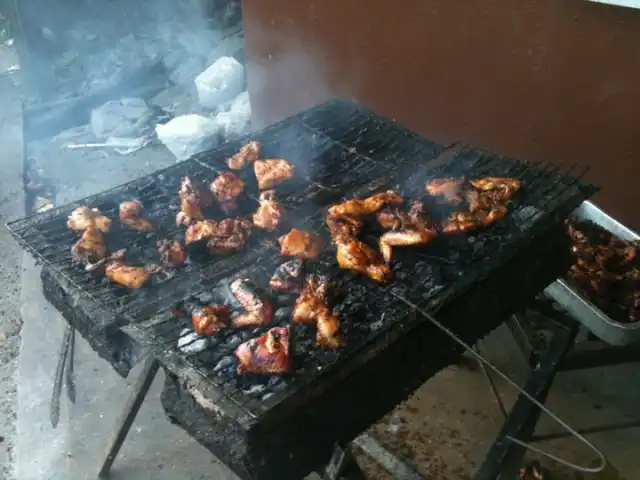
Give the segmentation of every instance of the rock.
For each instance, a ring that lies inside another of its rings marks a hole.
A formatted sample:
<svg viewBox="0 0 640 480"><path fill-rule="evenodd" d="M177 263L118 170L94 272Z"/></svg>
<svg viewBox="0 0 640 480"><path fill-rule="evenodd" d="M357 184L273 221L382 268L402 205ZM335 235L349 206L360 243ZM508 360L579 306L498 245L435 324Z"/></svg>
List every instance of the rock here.
<svg viewBox="0 0 640 480"><path fill-rule="evenodd" d="M113 101L110 101L95 109L91 113L91 128L95 136L100 139L105 139L109 137L116 137L133 138L146 135L149 131L153 113L144 100L137 98L125 98Z"/></svg>
<svg viewBox="0 0 640 480"><path fill-rule="evenodd" d="M210 108L214 108L232 100L243 91L244 83L244 67L233 57L225 56L220 58L195 78L195 83L198 93L199 100L202 105Z"/></svg>
<svg viewBox="0 0 640 480"><path fill-rule="evenodd" d="M206 117L193 114L188 115L182 115L173 119L165 124L160 124L156 126L156 132L159 139L174 155L178 161L185 160L198 153L213 148L219 144L219 128L215 121Z"/></svg>
<svg viewBox="0 0 640 480"><path fill-rule="evenodd" d="M251 117L251 109L249 95L247 90L236 97L232 102L228 111L224 111L217 114L214 120L218 125L220 133L225 140L229 140L242 134L250 123Z"/></svg>

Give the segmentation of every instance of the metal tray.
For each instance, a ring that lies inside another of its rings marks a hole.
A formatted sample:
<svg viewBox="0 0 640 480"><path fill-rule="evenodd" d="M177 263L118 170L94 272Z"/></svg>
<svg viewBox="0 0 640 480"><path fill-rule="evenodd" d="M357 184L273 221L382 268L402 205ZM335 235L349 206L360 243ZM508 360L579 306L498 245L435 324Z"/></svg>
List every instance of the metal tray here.
<svg viewBox="0 0 640 480"><path fill-rule="evenodd" d="M579 321L595 335L608 344L618 346L623 346L640 342L640 322L628 324L623 324L613 320L601 310L583 297L563 279L558 279L545 289L545 294L568 311L575 319ZM590 201L585 201L572 215L581 220L590 220L623 240L640 240L640 235L626 227L608 215Z"/></svg>

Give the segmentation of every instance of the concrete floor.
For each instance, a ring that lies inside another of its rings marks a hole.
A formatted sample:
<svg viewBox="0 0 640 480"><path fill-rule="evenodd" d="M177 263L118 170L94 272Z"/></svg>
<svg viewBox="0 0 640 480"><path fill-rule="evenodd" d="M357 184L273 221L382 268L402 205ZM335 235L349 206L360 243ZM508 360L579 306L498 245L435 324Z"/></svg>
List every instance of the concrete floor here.
<svg viewBox="0 0 640 480"><path fill-rule="evenodd" d="M18 480L78 480L94 478L105 442L137 371L125 382L93 353L82 339L78 339L76 354L77 403L69 406L64 397L60 425L52 430L49 421L49 404L56 357L63 328L63 320L41 296L39 270L27 255L23 264L20 300L23 329L17 376L17 434L11 440L15 445L11 462ZM467 479L481 462L503 419L480 372L454 366L444 371L418 390L411 398L371 429L371 433L393 451L406 457L429 479ZM232 474L212 456L164 418L159 402L160 374L114 466L113 478L120 480L234 478ZM640 400L639 373L632 365L584 372L561 374L551 395L549 406L575 427L583 427L640 416L637 406ZM92 158L67 154L63 157L53 150L44 167L46 176L56 178L59 185L69 185L69 171L92 171L92 175L75 177L74 185L60 190L57 200L59 204L94 193L170 163L174 160L165 150L141 152L131 157ZM591 436L592 440L629 479L640 478L640 464L635 453L640 442L640 429ZM492 361L522 385L528 369L506 330L501 328L482 342L482 351ZM15 276L2 278L6 306L18 297L7 288L18 283L10 263L22 258L3 232L0 245L4 250L2 271L13 271ZM574 441L562 440L544 446L584 465L592 461L591 454ZM17 176L21 160L19 152L10 153L7 142L2 144L6 178L9 165ZM13 201L14 208L4 213L5 217L18 211L13 195L18 195L14 183L1 178L3 197ZM371 479L391 478L366 458L360 458ZM515 392L498 382L507 406L515 399ZM11 413L0 411L3 426L10 434ZM11 401L10 384L3 376L1 395ZM7 376L12 377L13 363L0 356ZM545 419L539 430L548 431L558 428ZM0 134L1 139L15 138L15 130ZM0 477L8 480L14 478L9 470L5 475ZM2 131L15 124L4 122ZM4 318L11 316L11 311L5 309ZM9 462L1 455L0 462Z"/></svg>

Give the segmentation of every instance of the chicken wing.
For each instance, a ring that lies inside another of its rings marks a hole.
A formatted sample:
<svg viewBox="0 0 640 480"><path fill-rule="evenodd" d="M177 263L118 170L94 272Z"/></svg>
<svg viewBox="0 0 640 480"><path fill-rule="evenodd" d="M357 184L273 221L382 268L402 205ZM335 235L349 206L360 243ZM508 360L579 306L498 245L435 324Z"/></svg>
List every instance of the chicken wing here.
<svg viewBox="0 0 640 480"><path fill-rule="evenodd" d="M257 211L253 216L253 223L256 227L272 231L276 229L281 219L284 214L284 210L275 197L275 190L266 190L261 193L259 199L259 206Z"/></svg>
<svg viewBox="0 0 640 480"><path fill-rule="evenodd" d="M238 365L237 369L238 373L269 374L283 374L290 373L292 366L292 360L291 356L292 350L289 327L276 327L271 329L261 336L243 343L238 346L234 353L238 361Z"/></svg>
<svg viewBox="0 0 640 480"><path fill-rule="evenodd" d="M486 192L493 192L494 201L502 203L506 203L509 198L521 188L521 181L515 178L501 177L485 177L469 181L471 185L481 191Z"/></svg>
<svg viewBox="0 0 640 480"><path fill-rule="evenodd" d="M339 335L340 321L339 316L333 314L330 307L328 298L329 280L326 276L310 275L300 295L296 301L292 313L292 318L294 322L301 323L315 323L317 328L316 339L317 344L322 347L334 349L340 347L342 343Z"/></svg>
<svg viewBox="0 0 640 480"><path fill-rule="evenodd" d="M294 166L286 160L282 159L269 159L265 160L257 160L254 164L254 171L258 182L258 186L260 190L270 189L283 182L293 177L294 171Z"/></svg>
<svg viewBox="0 0 640 480"><path fill-rule="evenodd" d="M203 201L200 189L193 185L189 177L186 176L182 178L179 194L181 206L181 210L176 217L176 223L178 226L182 225L186 226L190 225L193 221L203 220Z"/></svg>
<svg viewBox="0 0 640 480"><path fill-rule="evenodd" d="M303 261L300 259L293 259L295 260L290 260L278 266L270 280L270 286L272 290L287 293L295 293L299 291L302 284L303 276Z"/></svg>
<svg viewBox="0 0 640 480"><path fill-rule="evenodd" d="M425 184L425 192L429 195L434 197L443 203L455 206L461 205L464 199L462 193L464 182L463 178L448 177L448 178L433 179Z"/></svg>
<svg viewBox="0 0 640 480"><path fill-rule="evenodd" d="M231 211L237 209L237 200L239 196L243 191L245 186L244 181L237 176L232 172L223 172L211 183L210 190L213 195L218 201L222 209L226 211Z"/></svg>
<svg viewBox="0 0 640 480"><path fill-rule="evenodd" d="M328 211L328 217L335 218L340 218L349 221L357 220L361 217L374 214L386 206L400 206L404 201L403 197L399 194L391 190L387 191L378 193L364 199L352 199L336 205L331 206Z"/></svg>
<svg viewBox="0 0 640 480"><path fill-rule="evenodd" d="M335 244L337 252L336 256L338 263L341 268L351 270L366 276L379 283L387 283L392 277L392 272L380 254L361 241L354 237L346 236L335 238Z"/></svg>
<svg viewBox="0 0 640 480"><path fill-rule="evenodd" d="M252 141L240 148L240 150L234 155L227 159L227 164L230 169L234 170L238 170L258 160L261 148L261 144L256 141Z"/></svg>
<svg viewBox="0 0 640 480"><path fill-rule="evenodd" d="M183 265L187 259L187 252L184 246L183 246L176 240L170 240L166 239L157 242L157 244L160 255L161 262L165 267L174 268Z"/></svg>
<svg viewBox="0 0 640 480"><path fill-rule="evenodd" d="M112 223L109 218L101 214L97 208L92 209L85 206L76 208L69 216L67 223L68 228L75 231L84 231L91 225L92 225L103 233L108 233Z"/></svg>
<svg viewBox="0 0 640 480"><path fill-rule="evenodd" d="M74 244L71 250L72 257L75 262L81 262L91 264L103 260L106 256L106 248L104 235L102 231L96 226L94 221L91 221L86 224L86 228L83 233L81 238Z"/></svg>
<svg viewBox="0 0 640 480"><path fill-rule="evenodd" d="M237 219L227 218L218 223L216 229L215 234L207 241L207 248L210 253L215 254L233 253L241 250L245 247L251 233L252 226L252 222L246 219Z"/></svg>
<svg viewBox="0 0 640 480"><path fill-rule="evenodd" d="M191 316L193 328L198 335L205 336L215 335L221 330L230 326L231 310L227 305L204 305L192 304L187 309Z"/></svg>
<svg viewBox="0 0 640 480"><path fill-rule="evenodd" d="M259 326L271 324L274 317L274 311L272 306L268 299L247 279L237 279L231 283L230 290L232 294L245 311L235 316L232 320L234 326L239 327L260 325Z"/></svg>
<svg viewBox="0 0 640 480"><path fill-rule="evenodd" d="M392 231L384 233L379 239L380 250L386 263L390 263L392 257L393 247L404 246L411 246L426 245L439 235L435 228L428 228L426 229L414 229Z"/></svg>
<svg viewBox="0 0 640 480"><path fill-rule="evenodd" d="M196 222L191 224L187 229L185 235L185 244L189 244L205 240L211 239L216 233L218 225L216 221L207 219L207 220L196 221Z"/></svg>
<svg viewBox="0 0 640 480"><path fill-rule="evenodd" d="M453 212L441 223L441 232L444 234L454 234L467 232L475 229L479 227L479 224L474 214L468 211L464 211L460 212Z"/></svg>
<svg viewBox="0 0 640 480"><path fill-rule="evenodd" d="M142 217L143 206L141 202L137 200L133 201L126 201L121 203L119 209L119 218L122 223L137 231L144 232L149 232L155 230L155 227L151 221Z"/></svg>
<svg viewBox="0 0 640 480"><path fill-rule="evenodd" d="M148 265L143 267L126 265L124 262L124 250L119 250L103 261L105 266L104 272L106 277L113 282L130 289L138 289L144 286L151 278L155 274L163 270L157 265ZM89 266L89 270L95 268L98 264Z"/></svg>
<svg viewBox="0 0 640 480"><path fill-rule="evenodd" d="M287 234L280 237L279 241L281 248L281 255L286 256L291 256L303 259L313 259L318 257L324 248L324 241L317 235L299 230L294 228Z"/></svg>

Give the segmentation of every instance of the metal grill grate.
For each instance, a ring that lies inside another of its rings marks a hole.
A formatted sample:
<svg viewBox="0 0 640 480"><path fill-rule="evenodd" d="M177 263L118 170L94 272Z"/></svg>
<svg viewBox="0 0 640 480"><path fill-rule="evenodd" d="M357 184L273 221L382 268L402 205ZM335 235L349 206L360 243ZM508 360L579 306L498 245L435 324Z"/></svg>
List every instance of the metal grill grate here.
<svg viewBox="0 0 640 480"><path fill-rule="evenodd" d="M346 295L339 307L346 346L337 352L313 347L314 330L296 326L295 363L299 373L291 378L265 378L235 375L234 349L240 342L263 333L267 328L225 332L207 341L195 337L190 329L189 321L173 318L169 312L164 312L151 321L133 326L136 336L143 339L176 370L184 370L185 365L213 385L245 413L256 418L292 397L294 393L341 365L355 353L373 352L382 345L373 346L381 338L392 339L391 331L402 332L416 325L404 303L400 303L390 292L399 294L433 312L464 292L472 284L479 281L518 252L526 248L527 242L538 241L539 230L560 221L585 198L594 193L595 188L584 184L579 180L586 170L573 166L563 172L547 163L525 163L499 157L477 150L463 150L451 161L436 169L409 167L413 174L399 186L407 196L419 197L426 179L464 173L472 177L489 175L517 177L523 182L522 194L510 207L510 215L492 228L473 234L450 238L419 249L396 249L396 281L386 287L375 285L363 278L335 268L334 250L327 252L315 268L328 271L346 285ZM233 278L247 277L259 285L266 287L268 279L281 260L274 251L257 259L255 264L237 273ZM212 290L203 294L200 298L204 302L230 300L226 288L230 278ZM307 219L305 228L327 235L323 212ZM395 186L397 177L376 185L376 189ZM286 318L281 325L290 323ZM370 190L369 186L357 190Z"/></svg>
<svg viewBox="0 0 640 480"><path fill-rule="evenodd" d="M226 277L261 256L269 246L268 239L276 237L259 232L252 237L246 250L235 255L218 257L195 262L185 268L154 279L150 288L134 291L115 286L102 277L86 273L71 262L70 249L78 236L66 228L66 218L77 206L86 205L99 208L102 213L113 219L118 218L118 204L125 200L139 199L145 207L145 215L162 227L158 231L145 236L116 225L108 238L109 250L127 247L127 262L134 264L156 263L159 259L154 243L161 238L179 238L184 231L175 227L174 219L179 205L177 194L181 177L187 175L193 180L207 183L213 180L229 156L250 139L259 140L263 145L263 157L286 158L296 165L296 179L278 187L278 195L297 219L302 221L365 179L387 178L395 165L380 156L374 160L363 154L379 149L379 129L389 122L354 104L342 102L330 102L317 108L321 123L342 126L346 140L354 136L360 136L356 146L348 146L325 134L324 130L312 128L300 121L300 115L289 119L213 151L206 152L186 161L108 191L38 215L10 223L8 227L24 248L77 288L78 292L89 297L103 308L115 312L120 324L140 321L186 297L203 282L207 283ZM415 141L406 143L407 133L397 134L390 129L389 141L395 138L396 154L404 153L403 159L414 159L413 154L421 148L423 159L432 158L442 151L442 147L412 134ZM258 192L252 170L247 168L241 174L247 183L246 195L237 212L244 217L256 210ZM208 215L216 220L227 216L212 208ZM314 118L313 109L302 116ZM366 127L372 120L375 128ZM326 133L335 137L333 129Z"/></svg>

